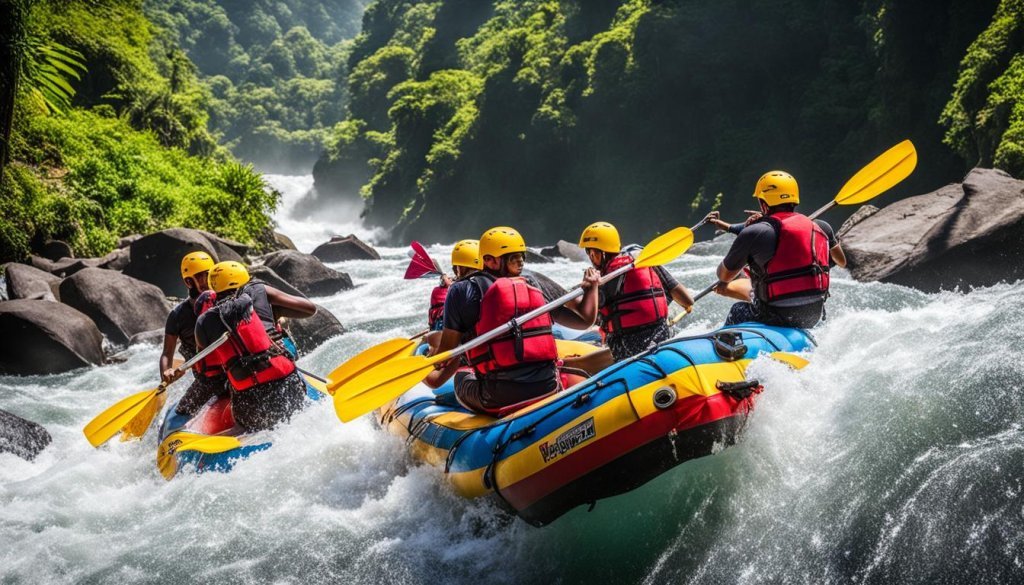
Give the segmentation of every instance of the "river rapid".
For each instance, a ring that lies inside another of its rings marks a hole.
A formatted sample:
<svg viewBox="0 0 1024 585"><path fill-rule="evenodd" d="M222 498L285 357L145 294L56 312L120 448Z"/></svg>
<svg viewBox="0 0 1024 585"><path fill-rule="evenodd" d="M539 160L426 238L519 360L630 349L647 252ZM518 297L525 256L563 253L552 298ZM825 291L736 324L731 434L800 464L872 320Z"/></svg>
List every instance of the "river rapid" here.
<svg viewBox="0 0 1024 585"><path fill-rule="evenodd" d="M797 373L764 359L753 364L751 373L767 386L739 444L711 457L688 462L629 494L600 502L592 512L580 507L542 530L505 518L487 503L465 501L448 490L439 471L410 461L403 442L376 429L367 417L342 426L327 402L311 407L271 433L276 446L243 462L230 474L185 475L166 483L155 469L155 431L142 441L91 448L80 430L96 414L126 395L157 384L157 347L131 346L123 362L54 376L0 377L0 407L45 425L54 441L34 462L0 454L0 583L349 583L353 584L524 583L1003 583L1024 581L1024 430L1022 344L1024 281L975 290L927 294L895 285L854 282L840 269L834 279L827 321L813 331L820 344L807 368ZM423 329L432 280L403 281L408 249L378 247L383 259L331 265L350 274L357 288L315 300L338 316L349 331L300 359L300 366L322 375L369 345ZM309 177L268 177L285 196L279 227L306 253L333 233L375 236L360 226L354 214L304 216L301 198L312 182ZM696 291L710 282L728 240L698 244L668 268ZM720 325L731 301L711 295L683 323L679 334L701 333ZM530 267L568 286L578 281L584 265L562 261ZM430 254L446 263L449 245L431 245ZM582 218L566 227L566 240L593 218ZM640 240L654 234L626 234Z"/></svg>

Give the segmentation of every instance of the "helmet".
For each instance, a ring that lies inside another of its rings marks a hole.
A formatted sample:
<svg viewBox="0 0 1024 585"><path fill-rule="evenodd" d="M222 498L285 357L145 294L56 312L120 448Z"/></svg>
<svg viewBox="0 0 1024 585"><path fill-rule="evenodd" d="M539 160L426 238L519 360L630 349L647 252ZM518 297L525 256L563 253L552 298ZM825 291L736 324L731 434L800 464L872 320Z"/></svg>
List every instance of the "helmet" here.
<svg viewBox="0 0 1024 585"><path fill-rule="evenodd" d="M214 261L208 253L201 251L196 251L188 254L182 259L180 267L182 278L194 277L197 274L208 271L215 265Z"/></svg>
<svg viewBox="0 0 1024 585"><path fill-rule="evenodd" d="M784 171L771 171L766 173L758 180L753 196L764 201L770 207L790 203L799 204L799 190L796 178Z"/></svg>
<svg viewBox="0 0 1024 585"><path fill-rule="evenodd" d="M241 263L234 261L225 261L217 264L210 269L209 278L209 285L214 292L220 293L226 290L239 288L249 282L250 276L247 270Z"/></svg>
<svg viewBox="0 0 1024 585"><path fill-rule="evenodd" d="M617 230L612 224L605 222L595 222L587 227L583 232L580 238L579 245L582 249L593 248L603 251L616 254L621 251L621 241Z"/></svg>
<svg viewBox="0 0 1024 585"><path fill-rule="evenodd" d="M481 265L479 253L479 240L462 240L456 243L452 250L451 257L451 262L453 266L461 266L476 269L480 268Z"/></svg>
<svg viewBox="0 0 1024 585"><path fill-rule="evenodd" d="M508 254L519 252L526 252L526 244L519 232L512 228L501 226L492 228L486 231L481 237L479 241L479 255L481 259L486 256L492 256L496 258Z"/></svg>

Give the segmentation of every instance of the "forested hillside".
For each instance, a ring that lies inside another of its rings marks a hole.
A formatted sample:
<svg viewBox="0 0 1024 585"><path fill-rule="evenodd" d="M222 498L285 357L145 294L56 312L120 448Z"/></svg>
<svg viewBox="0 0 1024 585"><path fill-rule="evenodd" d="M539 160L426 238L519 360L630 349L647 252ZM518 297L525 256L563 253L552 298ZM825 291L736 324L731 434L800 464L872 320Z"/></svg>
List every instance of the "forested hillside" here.
<svg viewBox="0 0 1024 585"><path fill-rule="evenodd" d="M902 138L912 138L921 154L918 172L889 196L918 192L958 178L973 164L995 164L1022 174L1022 0L789 0L696 2L683 0L535 0L486 2L470 0L376 0L368 8L348 61L349 117L337 127L315 171L318 189L350 197L362 191L370 223L392 228L396 242L413 237L440 240L476 235L481 225L507 223L520 227L532 242L574 237L589 221L602 218L619 222L631 239L643 239L656 230L697 221L719 196L726 216L740 218L757 177L767 169L785 168L799 177L808 209L828 201L857 168Z"/></svg>
<svg viewBox="0 0 1024 585"><path fill-rule="evenodd" d="M209 230L248 243L265 242L279 195L266 190L261 176L220 148L207 129L207 97L188 58L170 37L149 22L136 0L2 0L0 18L0 119L3 123L0 193L0 262L23 259L50 238L68 241L78 256L100 255L114 248L120 236L179 226Z"/></svg>
<svg viewBox="0 0 1024 585"><path fill-rule="evenodd" d="M169 31L199 69L201 83L210 91L210 130L237 156L257 164L261 169L306 171L323 149L326 132L343 118L346 99L347 57L351 40L359 31L360 18L367 0L291 0L287 2L264 0L145 0L145 10L154 23Z"/></svg>

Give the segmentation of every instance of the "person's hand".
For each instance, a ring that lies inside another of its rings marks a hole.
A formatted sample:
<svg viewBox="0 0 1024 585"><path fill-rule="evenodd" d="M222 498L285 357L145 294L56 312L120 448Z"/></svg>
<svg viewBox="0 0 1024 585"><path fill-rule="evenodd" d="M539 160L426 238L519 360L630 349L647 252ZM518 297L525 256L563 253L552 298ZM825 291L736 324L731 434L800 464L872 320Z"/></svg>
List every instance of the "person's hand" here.
<svg viewBox="0 0 1024 585"><path fill-rule="evenodd" d="M761 219L762 215L760 211L750 210L744 210L744 212L748 214L748 218L744 222L744 226L748 226L753 223Z"/></svg>
<svg viewBox="0 0 1024 585"><path fill-rule="evenodd" d="M711 211L704 217L704 222L715 222L720 220L720 211Z"/></svg>
<svg viewBox="0 0 1024 585"><path fill-rule="evenodd" d="M594 268L587 268L584 274L583 280L579 286L585 291L589 291L594 286L599 284L600 280L600 272Z"/></svg>
<svg viewBox="0 0 1024 585"><path fill-rule="evenodd" d="M446 274L442 274L441 277L441 286L446 288L450 286L454 281L453 280L450 276Z"/></svg>
<svg viewBox="0 0 1024 585"><path fill-rule="evenodd" d="M176 374L177 372L175 368L168 368L161 373L161 379L164 384L168 384L172 382L176 379Z"/></svg>
<svg viewBox="0 0 1024 585"><path fill-rule="evenodd" d="M713 290L717 294L722 295L726 295L728 290L728 283L719 281L715 286Z"/></svg>

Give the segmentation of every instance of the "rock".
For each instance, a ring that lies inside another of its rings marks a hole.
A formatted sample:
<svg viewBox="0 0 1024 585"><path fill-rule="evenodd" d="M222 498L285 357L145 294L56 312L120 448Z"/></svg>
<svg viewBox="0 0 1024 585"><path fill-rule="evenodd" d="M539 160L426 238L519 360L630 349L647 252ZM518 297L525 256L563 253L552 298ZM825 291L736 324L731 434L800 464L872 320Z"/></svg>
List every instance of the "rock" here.
<svg viewBox="0 0 1024 585"><path fill-rule="evenodd" d="M0 338L0 374L29 375L59 373L82 367L101 363L103 359L102 336L94 323L86 315L67 305L39 300L13 300L0 303L0 331L5 332Z"/></svg>
<svg viewBox="0 0 1024 585"><path fill-rule="evenodd" d="M36 457L52 440L50 435L45 428L37 423L19 417L4 410L0 410L0 453L11 453L17 456L30 461Z"/></svg>
<svg viewBox="0 0 1024 585"><path fill-rule="evenodd" d="M119 249L126 249L134 242L143 237L141 234L134 234L132 235L124 236L119 239L117 247Z"/></svg>
<svg viewBox="0 0 1024 585"><path fill-rule="evenodd" d="M224 240L201 231L185 228L172 228L144 236L130 244L130 262L124 269L124 274L160 287L166 296L183 297L187 296L187 290L180 276L180 260L187 254L194 251L206 251L217 261L243 261L242 256Z"/></svg>
<svg viewBox="0 0 1024 585"><path fill-rule="evenodd" d="M1024 265L1018 258L1020 246L1024 239L1024 183L999 170L973 169L961 184L948 185L935 192L898 201L884 208L850 228L843 237L851 274L858 280L867 281L877 280L911 286L927 291L934 291L962 286L987 286L1002 281L1024 278Z"/></svg>
<svg viewBox="0 0 1024 585"><path fill-rule="evenodd" d="M543 291L545 299L552 300L566 294L567 291L560 285L544 275L529 269L523 269L523 275L531 277L536 281L540 289Z"/></svg>
<svg viewBox="0 0 1024 585"><path fill-rule="evenodd" d="M563 257L572 261L583 262L589 262L589 259L585 251L576 244L562 240L560 240L556 245L560 255Z"/></svg>
<svg viewBox="0 0 1024 585"><path fill-rule="evenodd" d="M879 208L869 204L862 206L844 222L836 233L836 237L841 240L850 229L868 217L878 212Z"/></svg>
<svg viewBox="0 0 1024 585"><path fill-rule="evenodd" d="M258 279L275 288L289 294L297 296L306 297L303 293L282 278L272 269L264 265L257 265L249 268L250 276L254 279Z"/></svg>
<svg viewBox="0 0 1024 585"><path fill-rule="evenodd" d="M353 288L352 281L348 275L326 267L320 260L312 255L290 250L285 250L269 254L264 257L264 264L305 295L310 296L320 296L329 295L339 291Z"/></svg>
<svg viewBox="0 0 1024 585"><path fill-rule="evenodd" d="M540 263L551 263L554 261L552 259L532 250L528 249L525 253L525 258L527 263L531 263L535 264Z"/></svg>
<svg viewBox="0 0 1024 585"><path fill-rule="evenodd" d="M99 259L98 267L107 269L120 271L127 267L130 261L130 251L126 248L119 248L112 251L103 257Z"/></svg>
<svg viewBox="0 0 1024 585"><path fill-rule="evenodd" d="M156 286L117 272L95 268L87 268L63 280L60 286L60 295L62 302L77 309L91 318L110 341L116 344L126 344L132 335L163 327L170 309L162 291Z"/></svg>
<svg viewBox="0 0 1024 585"><path fill-rule="evenodd" d="M53 301L59 301L59 286L61 279L49 273L29 265L14 263L9 263L4 266L8 298L12 300L19 299L35 299Z"/></svg>
<svg viewBox="0 0 1024 585"><path fill-rule="evenodd" d="M51 274L53 275L55 263L47 258L35 255L31 255L29 259L30 263L33 267Z"/></svg>
<svg viewBox="0 0 1024 585"><path fill-rule="evenodd" d="M273 234L273 238L276 244L281 248L278 249L283 249L298 250L291 238L284 234L275 231Z"/></svg>
<svg viewBox="0 0 1024 585"><path fill-rule="evenodd" d="M314 316L304 319L283 319L283 325L289 332L300 354L308 353L329 339L345 333L345 329L335 316L324 307L317 305L317 311Z"/></svg>
<svg viewBox="0 0 1024 585"><path fill-rule="evenodd" d="M48 240L42 247L39 255L52 261L57 261L63 258L74 258L73 251L68 243L58 240Z"/></svg>
<svg viewBox="0 0 1024 585"><path fill-rule="evenodd" d="M378 252L354 235L343 237L335 236L328 242L317 247L311 254L324 262L338 262L350 260L377 260L381 258Z"/></svg>
<svg viewBox="0 0 1024 585"><path fill-rule="evenodd" d="M226 256L233 253L243 258L247 256L251 253L251 248L245 244L219 236L215 234L201 230L195 230L203 235L213 244L216 249L218 256ZM225 261L230 258L224 258Z"/></svg>
<svg viewBox="0 0 1024 585"><path fill-rule="evenodd" d="M159 345L163 343L165 332L164 326L159 328L134 334L128 340L127 344L129 346L138 344L149 345Z"/></svg>

